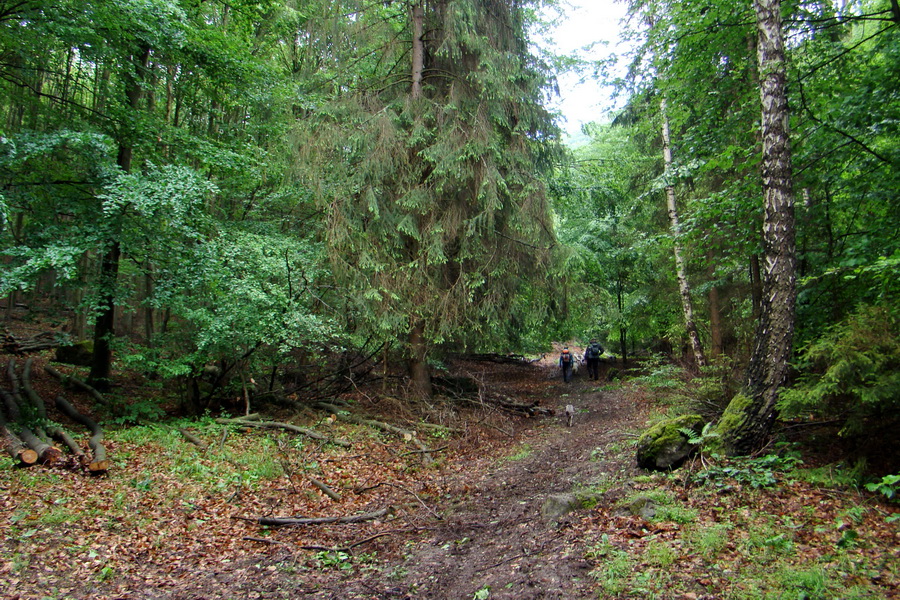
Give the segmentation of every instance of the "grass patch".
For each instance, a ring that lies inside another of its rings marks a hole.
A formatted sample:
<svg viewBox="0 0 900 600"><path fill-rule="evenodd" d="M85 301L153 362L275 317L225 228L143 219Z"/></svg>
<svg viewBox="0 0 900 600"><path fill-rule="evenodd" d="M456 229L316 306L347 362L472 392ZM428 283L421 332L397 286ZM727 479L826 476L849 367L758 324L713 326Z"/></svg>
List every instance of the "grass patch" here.
<svg viewBox="0 0 900 600"><path fill-rule="evenodd" d="M526 443L521 445L515 452L507 457L506 460L510 462L519 461L524 460L528 458L534 453L534 449L531 445Z"/></svg>

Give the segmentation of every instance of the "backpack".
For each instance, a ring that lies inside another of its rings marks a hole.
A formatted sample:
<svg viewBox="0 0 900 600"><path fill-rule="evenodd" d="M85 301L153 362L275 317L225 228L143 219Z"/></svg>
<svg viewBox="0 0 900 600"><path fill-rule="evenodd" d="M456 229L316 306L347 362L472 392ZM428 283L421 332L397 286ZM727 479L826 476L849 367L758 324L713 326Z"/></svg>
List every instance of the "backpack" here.
<svg viewBox="0 0 900 600"><path fill-rule="evenodd" d="M561 355L561 359L563 364L567 364L571 363L572 359L572 355L571 354L568 350L563 350Z"/></svg>
<svg viewBox="0 0 900 600"><path fill-rule="evenodd" d="M588 348L586 354L588 358L598 358L602 353L602 347L598 344L591 344Z"/></svg>

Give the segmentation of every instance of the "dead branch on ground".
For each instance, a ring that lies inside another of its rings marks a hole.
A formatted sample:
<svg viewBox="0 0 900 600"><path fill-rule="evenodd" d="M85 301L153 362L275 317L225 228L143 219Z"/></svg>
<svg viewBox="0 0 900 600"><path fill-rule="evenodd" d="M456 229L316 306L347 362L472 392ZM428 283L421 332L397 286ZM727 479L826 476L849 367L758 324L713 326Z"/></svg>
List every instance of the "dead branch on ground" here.
<svg viewBox="0 0 900 600"><path fill-rule="evenodd" d="M368 419L352 414L347 414L336 406L332 404L320 402L315 405L315 407L328 411L338 419L361 425L383 430L401 436L404 440L409 441L418 447L421 451L423 461L427 464L432 464L433 458L429 455L432 451L423 443L418 439L415 431L405 429L386 423L372 419Z"/></svg>
<svg viewBox="0 0 900 600"><path fill-rule="evenodd" d="M334 439L309 429L286 423L270 421L257 421L253 419L254 415L248 417L244 417L228 419L222 418L216 419L217 423L223 424L263 428L279 428L294 432L309 437L318 441L328 442L343 447L351 447L350 443L344 440Z"/></svg>
<svg viewBox="0 0 900 600"><path fill-rule="evenodd" d="M233 519L248 521L256 523L262 526L278 527L287 526L298 526L328 524L336 523L347 524L353 524L378 519L393 513L393 507L389 507L374 512L351 516L337 517L304 518L300 517L250 517L232 516Z"/></svg>

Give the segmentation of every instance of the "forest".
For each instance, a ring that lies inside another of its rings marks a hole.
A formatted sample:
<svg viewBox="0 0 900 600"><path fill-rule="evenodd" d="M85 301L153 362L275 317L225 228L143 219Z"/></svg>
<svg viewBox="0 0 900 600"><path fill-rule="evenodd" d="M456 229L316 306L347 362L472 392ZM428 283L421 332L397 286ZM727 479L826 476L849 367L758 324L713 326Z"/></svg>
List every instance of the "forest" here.
<svg viewBox="0 0 900 600"><path fill-rule="evenodd" d="M887 598L899 593L900 382L900 6L897 0L720 0L628 0L619 33L630 49L600 62L558 53L544 43L568 5L548 0L0 0L0 442L0 503L8 513L0 593L15 598L279 598L302 592L314 598L664 598L674 588L685 598ZM460 534L462 518L494 524L491 500L517 505L580 485L579 506L529 540L522 531L494 532L514 554L469 551L481 533ZM567 137L552 107L564 73L602 81L613 88L621 107ZM603 346L600 380L562 382L556 360L564 344L581 353L591 339ZM436 554L410 553L399 577L401 547L437 530L455 555L480 555L454 580ZM784 519L760 535L714 544L700 530L724 535L723 515L745 514L752 531L772 501ZM547 481L527 475L557 464L556 443L597 480L580 480L561 463ZM189 572L222 570L214 548L227 548L229 581L190 582ZM473 482L499 465L517 465L502 476L528 492ZM797 577L770 578L801 558L810 562ZM500 565L531 573L528 583L496 574ZM176 531L158 524L182 512L186 521ZM453 523L451 507L478 502ZM692 493L716 485L719 497Z"/></svg>

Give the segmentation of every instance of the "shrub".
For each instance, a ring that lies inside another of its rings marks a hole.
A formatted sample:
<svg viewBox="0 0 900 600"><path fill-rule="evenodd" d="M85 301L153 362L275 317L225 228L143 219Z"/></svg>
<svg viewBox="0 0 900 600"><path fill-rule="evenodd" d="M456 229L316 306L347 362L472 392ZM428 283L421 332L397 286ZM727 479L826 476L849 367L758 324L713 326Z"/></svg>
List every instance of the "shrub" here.
<svg viewBox="0 0 900 600"><path fill-rule="evenodd" d="M897 313L884 307L867 306L860 309L806 348L801 357L805 373L795 387L782 392L778 406L782 416L787 418L810 415L825 419L840 419L843 423L841 434L848 436L863 433L870 424L877 422L882 425L895 421L900 402L900 331Z"/></svg>

